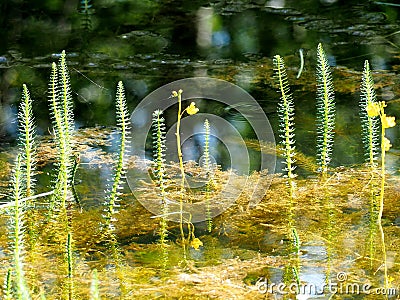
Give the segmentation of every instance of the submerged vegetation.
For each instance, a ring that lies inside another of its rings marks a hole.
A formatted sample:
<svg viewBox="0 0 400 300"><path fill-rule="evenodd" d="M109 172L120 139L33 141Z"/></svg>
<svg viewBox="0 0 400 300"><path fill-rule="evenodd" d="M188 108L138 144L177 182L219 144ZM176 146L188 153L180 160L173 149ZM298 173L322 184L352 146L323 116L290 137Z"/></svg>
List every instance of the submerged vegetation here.
<svg viewBox="0 0 400 300"><path fill-rule="evenodd" d="M276 83L280 99L278 103L280 146L256 143L255 151L280 156L285 166L283 177L256 171L248 176L222 170L211 162L210 122L204 118L204 138L202 160L199 164L185 161L181 136L183 115L196 115L200 111L193 101L184 108L183 90L171 91L171 97L177 100L176 131L177 162L166 162L166 121L161 110L152 111L153 158L148 171L155 184L142 187L143 197L153 198L161 213L153 218L142 206L126 203L131 194L123 192L126 170L143 166L139 158L129 156L130 138L130 123L124 86L118 81L115 103L116 116L117 158L100 153L92 154L78 142L74 121L72 94L65 52L61 54L58 64L52 63L49 88L49 100L53 139L49 144L56 147L52 189L35 197L35 177L38 172L36 154L46 142L36 143L32 103L27 86L23 85L23 95L19 113L19 147L12 175L9 202L0 206L0 211L7 210L10 247L4 251L10 254L1 270L4 276L3 299L29 299L31 295L49 299L170 298L195 296L199 299L236 297L265 298L259 285L261 277L278 275L285 284L297 283L296 294L300 293L300 286L308 269L302 267L302 256L312 251L312 247L320 247L326 255L327 265L323 272L327 281L343 270L337 267L347 256L369 267L376 278L372 284L378 288L383 276L385 289L400 281L398 263L390 263L390 251L398 251L399 237L393 229L383 225L384 203L394 204L399 194L398 182L389 184L385 170L385 154L391 146L385 130L396 125L394 117L385 115L385 101L377 102L369 64L366 60L362 78L360 108L366 165L356 169L331 167L336 115L332 74L324 51L320 43L317 49L317 133L316 162L295 149L295 103L291 94L284 59L277 54L273 60ZM79 172L81 157L89 164L93 155L113 166L107 171L111 179L105 194L95 199L103 205L86 208L75 190L75 178ZM335 253L334 245L347 239L344 229L355 222L362 222L367 213L370 227L353 229L353 233L363 241L369 236L367 245L356 245ZM242 191L236 202L222 214L213 218L212 211L225 200L214 197L226 183ZM262 176L271 177L272 184L259 205L252 210L248 209L252 188ZM190 213L185 210L185 204L204 201L204 223L194 225ZM294 173L296 166L321 176L302 178ZM379 249L371 249L377 245L374 224L378 226L381 240ZM357 282L365 281L365 274L353 274L352 281ZM83 13L87 14L91 1L82 1ZM192 189L188 183L196 179L203 185ZM175 199L179 210L174 212L170 206ZM392 240L390 245L385 243L385 230ZM321 244L305 244L314 240L316 234ZM178 224L168 221L178 214ZM146 261L147 266L138 266L137 260ZM26 238L36 241L26 247ZM380 167L377 166L380 139ZM203 263L204 256L214 265ZM42 198L46 199L31 205L27 204ZM246 177L246 187L242 186L242 177ZM379 119L382 133L377 133ZM249 235L256 243L248 243ZM276 271L266 270L266 264ZM251 140L246 145L252 149Z"/></svg>

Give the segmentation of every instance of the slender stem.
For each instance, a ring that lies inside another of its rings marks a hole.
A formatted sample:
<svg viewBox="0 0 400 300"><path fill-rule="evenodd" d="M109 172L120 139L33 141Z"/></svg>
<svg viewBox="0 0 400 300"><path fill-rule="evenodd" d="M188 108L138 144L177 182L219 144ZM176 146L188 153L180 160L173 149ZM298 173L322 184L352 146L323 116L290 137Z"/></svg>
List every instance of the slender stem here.
<svg viewBox="0 0 400 300"><path fill-rule="evenodd" d="M383 229L382 224L382 219L384 203L384 199L385 177L385 128L383 125L383 118L386 117L382 107L380 116L381 118L381 174L381 184L380 201L378 218L377 222L379 227L381 237L383 257L384 269L384 288L388 288L389 284L388 280L387 259L386 249L385 244L385 238Z"/></svg>
<svg viewBox="0 0 400 300"><path fill-rule="evenodd" d="M185 236L183 228L183 195L185 188L185 176L183 162L183 157L181 149L180 128L181 118L183 113L182 110L182 102L181 104L182 98L182 91L180 90L177 95L178 99L178 112L177 125L176 134L177 148L179 163L181 174L180 198L180 229L183 251L184 259L186 262L186 253Z"/></svg>

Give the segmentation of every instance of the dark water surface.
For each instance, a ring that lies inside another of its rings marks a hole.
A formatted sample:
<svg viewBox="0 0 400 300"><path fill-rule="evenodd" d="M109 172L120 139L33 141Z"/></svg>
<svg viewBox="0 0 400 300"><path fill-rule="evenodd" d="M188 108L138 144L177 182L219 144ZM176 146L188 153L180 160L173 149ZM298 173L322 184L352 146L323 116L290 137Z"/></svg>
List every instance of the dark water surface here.
<svg viewBox="0 0 400 300"><path fill-rule="evenodd" d="M90 1L91 7L87 12L77 1L10 1L2 4L0 58L0 134L4 141L13 141L16 131L15 116L23 82L27 84L35 101L34 111L40 134L48 134L49 122L46 94L51 62L56 61L62 49L67 51L74 94L76 126L114 125L114 98L117 81L122 80L126 86L128 103L131 110L148 94L162 85L181 78L207 76L228 80L247 90L261 104L275 129L277 97L273 83L271 59L276 53L286 58L290 82L296 103L297 138L300 149L311 155L310 147L314 148L315 78L316 45L322 41L332 66L336 67L334 74L334 83L337 91L338 123L337 148L334 165L361 162L358 116L359 84L364 60L368 59L377 74L376 82L380 83L382 75L390 75L392 82L381 83L377 88L378 98L394 103L387 108L391 114L398 115L399 107L397 94L398 44L399 32L398 7L363 1L211 1ZM299 49L304 49L305 62L304 73L299 79L294 78L300 66ZM226 118L228 109L217 110L208 104L202 111L209 110ZM398 130L390 129L395 148L399 147ZM343 157L344 146L351 154Z"/></svg>

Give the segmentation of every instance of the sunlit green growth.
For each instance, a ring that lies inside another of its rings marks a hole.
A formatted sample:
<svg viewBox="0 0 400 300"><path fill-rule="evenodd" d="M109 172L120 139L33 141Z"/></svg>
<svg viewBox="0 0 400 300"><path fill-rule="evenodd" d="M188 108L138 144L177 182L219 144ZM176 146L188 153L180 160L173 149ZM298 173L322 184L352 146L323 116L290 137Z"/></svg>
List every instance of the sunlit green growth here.
<svg viewBox="0 0 400 300"><path fill-rule="evenodd" d="M280 122L279 124L280 128L279 129L281 141L280 142L283 151L284 163L286 166L285 171L288 178L290 197L293 197L294 189L294 184L293 179L295 176L293 172L295 168L294 163L295 150L294 107L293 99L289 88L284 60L278 55L273 58L275 76L279 87L280 99L278 106L278 113Z"/></svg>
<svg viewBox="0 0 400 300"><path fill-rule="evenodd" d="M50 78L49 89L50 115L52 120L55 139L58 150L58 174L55 181L54 194L50 209L52 209L60 204L62 209L66 209L66 204L69 199L70 192L74 198L75 193L72 191L75 157L72 152L73 146L73 142L72 138L74 129L73 105L72 100L69 74L66 62L66 55L64 50L60 58L58 67L54 62L52 65L52 69Z"/></svg>
<svg viewBox="0 0 400 300"><path fill-rule="evenodd" d="M127 161L127 154L130 142L130 135L129 116L126 101L123 83L120 81L117 86L116 101L116 109L117 131L119 135L118 159L115 164L113 178L111 188L107 191L106 202L105 201L104 223L105 229L111 234L114 230L113 222L115 221L115 215L118 211L120 196L120 191L122 188L122 182L125 177L125 173Z"/></svg>
<svg viewBox="0 0 400 300"><path fill-rule="evenodd" d="M331 158L334 140L335 118L335 102L334 89L330 67L324 50L321 44L318 44L317 53L317 69L316 73L317 87L317 143L317 162L323 175L326 175Z"/></svg>
<svg viewBox="0 0 400 300"><path fill-rule="evenodd" d="M13 251L13 270L15 282L13 289L14 299L23 300L30 299L29 291L25 281L24 270L24 221L25 205L23 200L25 193L25 181L22 168L22 156L18 154L15 164L11 183L12 185L12 192L11 199L14 204L9 213L10 214L9 225L10 244Z"/></svg>
<svg viewBox="0 0 400 300"><path fill-rule="evenodd" d="M379 119L377 116L373 117L369 116L366 109L371 103L376 103L376 95L374 87L374 83L368 61L367 59L364 64L364 68L362 76L361 90L360 107L360 115L362 130L362 136L365 152L365 158L367 163L372 166L376 164L378 154L379 142L379 132L378 134L379 126Z"/></svg>
<svg viewBox="0 0 400 300"><path fill-rule="evenodd" d="M167 226L167 217L168 211L166 185L165 153L166 148L165 143L165 120L162 116L163 111L159 110L155 110L153 114L153 138L154 160L154 164L153 168L156 181L156 184L159 189L161 200L161 207L162 205L160 220L160 228L159 232L160 240L160 244L164 246L168 235Z"/></svg>
<svg viewBox="0 0 400 300"><path fill-rule="evenodd" d="M25 197L29 197L34 194L34 185L35 181L34 177L35 173L36 159L35 123L32 110L32 100L29 92L26 85L24 83L23 87L22 100L20 104L18 115L18 124L19 126L18 137L22 163L22 169L24 174L26 187L26 192Z"/></svg>

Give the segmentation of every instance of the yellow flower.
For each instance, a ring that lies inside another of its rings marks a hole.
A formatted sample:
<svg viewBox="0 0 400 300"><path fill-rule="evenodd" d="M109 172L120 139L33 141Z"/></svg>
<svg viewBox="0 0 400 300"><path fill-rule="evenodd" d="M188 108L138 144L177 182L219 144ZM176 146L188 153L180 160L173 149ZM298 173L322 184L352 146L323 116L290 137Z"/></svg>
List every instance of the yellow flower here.
<svg viewBox="0 0 400 300"><path fill-rule="evenodd" d="M387 128L394 127L396 125L395 118L396 117L387 116L384 114L382 118L382 126L383 128Z"/></svg>
<svg viewBox="0 0 400 300"><path fill-rule="evenodd" d="M186 110L189 115L193 115L197 113L199 110L195 105L194 101L193 103L192 101L191 103L187 108Z"/></svg>
<svg viewBox="0 0 400 300"><path fill-rule="evenodd" d="M177 91L172 91L172 97L176 97L184 92L183 91L182 89L179 89L177 93Z"/></svg>
<svg viewBox="0 0 400 300"><path fill-rule="evenodd" d="M380 111L380 107L379 103L374 102L370 102L366 108L368 116L370 117L374 117L378 116Z"/></svg>
<svg viewBox="0 0 400 300"><path fill-rule="evenodd" d="M390 151L388 150L392 147L392 143L391 145L390 140L385 137L384 138L383 143L383 147L385 152L388 151Z"/></svg>
<svg viewBox="0 0 400 300"><path fill-rule="evenodd" d="M201 240L197 238L194 238L191 242L190 244L192 248L193 247L195 250L199 250L199 247L202 246L203 246L203 244Z"/></svg>

